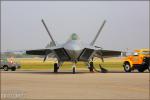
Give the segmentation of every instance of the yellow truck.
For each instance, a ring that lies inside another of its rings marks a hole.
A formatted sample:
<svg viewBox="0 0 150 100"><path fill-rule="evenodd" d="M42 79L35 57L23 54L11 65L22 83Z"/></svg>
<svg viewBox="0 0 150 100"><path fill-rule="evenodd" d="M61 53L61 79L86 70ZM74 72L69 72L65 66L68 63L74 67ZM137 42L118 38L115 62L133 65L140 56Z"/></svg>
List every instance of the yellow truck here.
<svg viewBox="0 0 150 100"><path fill-rule="evenodd" d="M134 52L130 55L125 57L125 59L123 63L124 71L126 72L130 72L136 69L140 72L143 72L148 69L150 73L150 49L141 49L139 50L134 50Z"/></svg>

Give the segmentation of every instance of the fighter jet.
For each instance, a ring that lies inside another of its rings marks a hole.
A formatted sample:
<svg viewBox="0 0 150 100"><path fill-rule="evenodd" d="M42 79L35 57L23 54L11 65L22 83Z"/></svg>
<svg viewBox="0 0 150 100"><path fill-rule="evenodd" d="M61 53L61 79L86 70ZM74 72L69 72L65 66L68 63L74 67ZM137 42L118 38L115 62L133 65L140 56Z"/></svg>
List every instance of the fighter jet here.
<svg viewBox="0 0 150 100"><path fill-rule="evenodd" d="M114 57L119 56L121 55L121 51L105 50L104 51L101 47L94 45L104 26L106 22L106 20L105 19L98 31L96 35L93 40L89 44L83 43L80 40L77 34L75 33L72 34L69 40L65 42L66 43L59 45L61 44L56 44L56 42L52 36L50 32L43 19L41 20L51 40L52 47L48 48L33 50L28 50L27 49L26 54L33 55L42 55L44 56L44 60L42 61L45 61L48 55L53 55L53 57L57 59L58 63L54 63L54 72L57 73L59 68L61 67L64 62L68 61L73 63L72 70L73 74L76 73L76 66L77 62L82 61L88 64L89 71L92 72L93 72L94 67L93 65L93 61L94 57L98 57L99 58L103 61L104 61L104 57Z"/></svg>

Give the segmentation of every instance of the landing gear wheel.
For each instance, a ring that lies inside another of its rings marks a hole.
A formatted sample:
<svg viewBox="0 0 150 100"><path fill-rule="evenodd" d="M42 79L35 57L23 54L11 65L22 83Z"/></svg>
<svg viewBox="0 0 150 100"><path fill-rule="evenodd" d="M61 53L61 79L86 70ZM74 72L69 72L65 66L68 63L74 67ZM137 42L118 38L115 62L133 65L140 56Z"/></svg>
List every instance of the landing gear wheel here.
<svg viewBox="0 0 150 100"><path fill-rule="evenodd" d="M16 71L16 67L12 67L11 70L12 71Z"/></svg>
<svg viewBox="0 0 150 100"><path fill-rule="evenodd" d="M90 72L94 72L93 69L94 67L93 62L90 62L89 72L90 70Z"/></svg>
<svg viewBox="0 0 150 100"><path fill-rule="evenodd" d="M73 68L73 74L75 74L76 73L75 68L74 66Z"/></svg>
<svg viewBox="0 0 150 100"><path fill-rule="evenodd" d="M54 63L54 73L57 73L58 71L58 67L57 63Z"/></svg>
<svg viewBox="0 0 150 100"><path fill-rule="evenodd" d="M124 71L127 72L131 72L131 67L129 63L125 63L123 67L124 67Z"/></svg>
<svg viewBox="0 0 150 100"><path fill-rule="evenodd" d="M4 71L8 71L9 67L8 69L8 66L5 66L3 67Z"/></svg>

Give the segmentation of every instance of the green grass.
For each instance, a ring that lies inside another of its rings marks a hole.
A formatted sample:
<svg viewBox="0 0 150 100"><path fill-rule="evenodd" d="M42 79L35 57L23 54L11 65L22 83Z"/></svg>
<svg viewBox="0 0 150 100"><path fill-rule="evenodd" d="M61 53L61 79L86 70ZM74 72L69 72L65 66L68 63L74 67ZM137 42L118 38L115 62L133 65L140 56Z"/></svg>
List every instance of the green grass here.
<svg viewBox="0 0 150 100"><path fill-rule="evenodd" d="M32 58L34 59L16 59L15 61L19 63L20 63L21 67L21 69L32 69L30 70L35 69L53 69L53 65L55 61L50 60L50 59L44 62L43 63L43 59L38 59ZM123 69L122 65L122 61L120 61L114 60L114 63L112 58L111 60L109 60L103 63L100 61L94 61L94 64L95 68L99 69L99 62L104 68L112 70L114 69L118 69L121 70ZM63 67L62 65L61 69L72 69L72 63L70 62L64 62ZM78 62L77 64L77 68L80 69L87 69L87 65L83 62Z"/></svg>

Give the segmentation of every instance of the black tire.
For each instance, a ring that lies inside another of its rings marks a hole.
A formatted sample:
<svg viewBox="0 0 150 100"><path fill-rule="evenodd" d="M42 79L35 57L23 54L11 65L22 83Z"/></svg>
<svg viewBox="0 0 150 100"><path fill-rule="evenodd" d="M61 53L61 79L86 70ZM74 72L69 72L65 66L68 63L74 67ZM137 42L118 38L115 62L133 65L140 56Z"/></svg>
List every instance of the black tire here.
<svg viewBox="0 0 150 100"><path fill-rule="evenodd" d="M58 67L57 63L54 63L54 73L57 73L58 71Z"/></svg>
<svg viewBox="0 0 150 100"><path fill-rule="evenodd" d="M77 73L76 72L75 67L73 67L73 74Z"/></svg>
<svg viewBox="0 0 150 100"><path fill-rule="evenodd" d="M4 71L8 71L9 69L7 65L6 65L3 67Z"/></svg>
<svg viewBox="0 0 150 100"><path fill-rule="evenodd" d="M90 71L91 72L95 72L93 71L94 67L93 62L90 62L89 72Z"/></svg>
<svg viewBox="0 0 150 100"><path fill-rule="evenodd" d="M12 67L11 70L12 71L16 71L16 67Z"/></svg>
<svg viewBox="0 0 150 100"><path fill-rule="evenodd" d="M147 68L150 73L150 58L146 57L144 57L143 62L143 66L146 67L146 70Z"/></svg>
<svg viewBox="0 0 150 100"><path fill-rule="evenodd" d="M140 72L144 72L147 68L145 66L141 66L141 67L137 69L139 73Z"/></svg>
<svg viewBox="0 0 150 100"><path fill-rule="evenodd" d="M150 64L148 67L148 71L150 72Z"/></svg>
<svg viewBox="0 0 150 100"><path fill-rule="evenodd" d="M124 66L124 71L127 72L131 72L131 67L129 63L124 63L123 68Z"/></svg>
<svg viewBox="0 0 150 100"><path fill-rule="evenodd" d="M139 67L138 72L144 72L146 70L142 68L140 68Z"/></svg>

